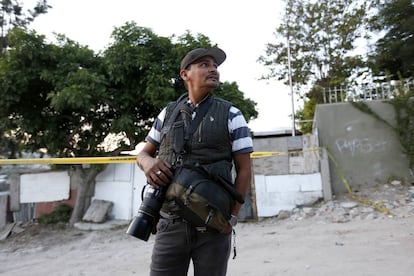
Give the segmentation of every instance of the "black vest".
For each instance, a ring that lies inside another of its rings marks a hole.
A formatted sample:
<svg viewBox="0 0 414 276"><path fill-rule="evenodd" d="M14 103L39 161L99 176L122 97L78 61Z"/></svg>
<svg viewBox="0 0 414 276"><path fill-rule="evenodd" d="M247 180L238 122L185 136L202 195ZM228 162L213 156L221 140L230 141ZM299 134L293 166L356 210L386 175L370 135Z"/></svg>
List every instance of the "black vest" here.
<svg viewBox="0 0 414 276"><path fill-rule="evenodd" d="M203 165L212 173L223 177L232 182L231 174L232 164L232 146L230 134L228 127L229 110L232 105L230 102L211 96L211 104L206 114L193 134L182 155L182 160L184 164L196 164ZM175 102L168 103L163 126L161 130L160 141L159 158L167 161L172 164L176 159L177 153L177 143L183 142L186 126L187 128L191 120L191 111L181 111L170 127L167 123L175 108L180 105L180 99ZM206 104L208 100L204 100L200 105Z"/></svg>

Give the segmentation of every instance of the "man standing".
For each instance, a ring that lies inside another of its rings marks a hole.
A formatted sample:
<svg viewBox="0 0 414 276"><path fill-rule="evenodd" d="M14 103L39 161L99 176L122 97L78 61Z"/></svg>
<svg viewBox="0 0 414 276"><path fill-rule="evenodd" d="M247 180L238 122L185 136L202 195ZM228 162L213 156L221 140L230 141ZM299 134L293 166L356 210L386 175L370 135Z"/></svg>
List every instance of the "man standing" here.
<svg viewBox="0 0 414 276"><path fill-rule="evenodd" d="M250 154L253 150L251 136L244 117L238 108L234 107L228 102L212 96L211 92L219 86L220 76L217 68L226 58L226 54L220 48L197 48L187 53L181 62L180 75L184 82L189 94L184 96L191 114L189 120L194 119L197 113L208 101L208 109L191 138L186 148L179 155L180 163L205 165L212 174L217 174L232 182L231 171L234 163L236 174L234 187L244 198L251 180L251 165ZM241 207L241 203L236 203L233 208L231 218L225 226L223 231L200 230L189 222L183 219L175 212L177 207L169 202L165 202L160 212L161 216L157 226L157 233L153 250L150 275L154 276L163 275L168 276L187 275L191 259L194 266L194 275L201 276L226 275L227 265L231 249L231 232L237 221L237 216ZM173 177L172 165L178 163L178 154L175 150L178 132L174 126L180 125L180 117L173 126L165 127L166 123L173 112L168 106L162 110L146 138L147 142L137 157L138 166L144 171L148 183L155 188L168 185Z"/></svg>

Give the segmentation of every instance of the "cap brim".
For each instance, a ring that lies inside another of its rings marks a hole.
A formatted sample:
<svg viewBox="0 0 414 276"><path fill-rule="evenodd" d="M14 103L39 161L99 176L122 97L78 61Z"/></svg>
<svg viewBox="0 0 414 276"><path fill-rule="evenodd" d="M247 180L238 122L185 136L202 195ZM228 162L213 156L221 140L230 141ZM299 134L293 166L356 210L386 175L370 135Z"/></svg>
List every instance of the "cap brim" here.
<svg viewBox="0 0 414 276"><path fill-rule="evenodd" d="M217 64L217 65L221 65L225 60L226 59L226 55L224 51L218 48L211 48L207 50L207 52L202 56L209 56L213 57L213 58Z"/></svg>
<svg viewBox="0 0 414 276"><path fill-rule="evenodd" d="M188 53L181 63L181 69L185 69L189 65L204 57L209 56L210 56L214 59L217 64L217 65L221 65L225 60L226 59L226 55L224 51L218 48L211 48L207 49L203 48L198 48Z"/></svg>

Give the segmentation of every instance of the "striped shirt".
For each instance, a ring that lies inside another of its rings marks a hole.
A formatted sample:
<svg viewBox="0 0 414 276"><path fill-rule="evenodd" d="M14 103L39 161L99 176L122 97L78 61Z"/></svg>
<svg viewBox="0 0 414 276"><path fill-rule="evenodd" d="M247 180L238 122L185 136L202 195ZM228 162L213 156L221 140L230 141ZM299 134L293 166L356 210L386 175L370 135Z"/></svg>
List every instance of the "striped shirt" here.
<svg viewBox="0 0 414 276"><path fill-rule="evenodd" d="M234 155L253 152L253 145L251 135L245 119L243 115L239 109L233 106L229 109L228 130L229 128L230 139L232 143L232 154ZM159 114L147 136L145 139L158 147L160 143L160 133L166 113L166 108L164 108ZM193 116L194 119L194 113Z"/></svg>

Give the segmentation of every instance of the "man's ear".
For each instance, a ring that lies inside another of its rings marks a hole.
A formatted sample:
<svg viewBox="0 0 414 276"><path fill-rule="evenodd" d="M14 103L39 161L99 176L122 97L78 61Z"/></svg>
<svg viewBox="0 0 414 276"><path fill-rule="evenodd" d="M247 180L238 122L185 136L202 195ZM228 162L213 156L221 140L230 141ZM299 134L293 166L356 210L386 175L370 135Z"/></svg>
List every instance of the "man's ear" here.
<svg viewBox="0 0 414 276"><path fill-rule="evenodd" d="M181 70L180 73L181 78L185 81L187 80L188 76L187 71L185 70Z"/></svg>

